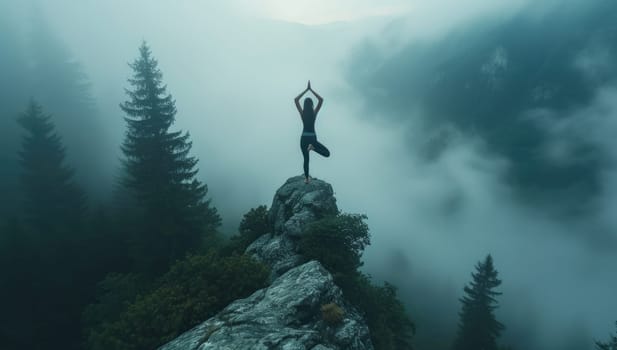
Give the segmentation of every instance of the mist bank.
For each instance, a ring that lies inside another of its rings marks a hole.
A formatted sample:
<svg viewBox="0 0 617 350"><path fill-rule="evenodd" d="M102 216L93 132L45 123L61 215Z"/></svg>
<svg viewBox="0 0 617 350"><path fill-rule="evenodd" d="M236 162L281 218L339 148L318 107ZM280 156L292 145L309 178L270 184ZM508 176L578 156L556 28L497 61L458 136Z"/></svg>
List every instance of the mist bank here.
<svg viewBox="0 0 617 350"><path fill-rule="evenodd" d="M334 184L342 210L367 214L374 240L365 257L365 270L400 287L418 327L419 345L441 337L443 347L454 334L462 289L475 263L490 252L504 281L499 318L506 326L505 341L526 349L584 349L611 332L617 306L613 301L615 257L615 130L616 100L615 73L615 5L610 1L540 2L515 1L505 4L483 1L439 1L432 5L415 3L403 13L312 26L269 18L265 11L258 19L234 6L188 2L180 4L111 1L103 3L40 2L38 8L16 2L0 3L0 72L1 192L6 195L1 205L15 208L18 168L16 157L20 138L15 120L33 94L52 115L66 146L68 162L76 169L77 179L93 192L111 193L116 180L125 125L119 103L123 101L129 62L143 38L151 44L179 110L173 129L190 131L195 155L200 159L198 178L209 185L209 195L223 217L222 232L235 232L243 213L259 204L269 204L278 183L301 170L302 160L299 148L300 121L291 101L309 79L326 100L317 125L320 140L332 151L332 158L310 160L315 176Z"/></svg>
<svg viewBox="0 0 617 350"><path fill-rule="evenodd" d="M507 327L505 337L513 346L531 349L593 349L593 339L603 339L610 331L617 307L611 302L610 291L616 289L611 275L617 263L614 257L617 238L613 213L615 209L615 147L614 140L616 115L615 68L617 28L613 22L617 8L611 1L544 3L530 4L513 11L472 18L435 36L405 40L412 16L394 21L386 34L400 38L392 48L372 39L357 47L346 72L347 80L361 97L364 120L400 129L396 134L402 138L399 171L389 181L396 184L396 194L390 197L391 218L404 218L399 221L378 217L382 236L376 239L383 250L367 255L369 270L401 285L412 307L427 326L418 330L419 341L431 344L434 339L452 336L456 325L456 299L475 260L487 253L492 253L505 284L500 314Z"/></svg>

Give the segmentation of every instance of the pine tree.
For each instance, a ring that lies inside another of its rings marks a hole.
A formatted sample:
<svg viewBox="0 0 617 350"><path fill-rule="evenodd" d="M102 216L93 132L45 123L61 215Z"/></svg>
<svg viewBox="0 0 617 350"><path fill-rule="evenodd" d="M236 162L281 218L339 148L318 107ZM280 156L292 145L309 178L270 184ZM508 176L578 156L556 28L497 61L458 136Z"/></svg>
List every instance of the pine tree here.
<svg viewBox="0 0 617 350"><path fill-rule="evenodd" d="M196 179L197 169L197 158L189 156L192 144L189 140L189 134L178 131L168 131L175 120L176 111L175 102L171 95L167 93L157 61L152 56L148 45L144 42L139 49L140 55L130 66L133 70L133 76L128 80L133 89L125 91L130 99L119 106L127 115L126 120L128 129L122 150L126 158L124 162L126 174L123 181L124 187L130 190L143 212L143 224L139 231L135 241L141 261L149 271L159 273L166 269L172 262L200 246L205 234L212 232L220 223L220 218L215 208L205 198L207 194L207 186Z"/></svg>
<svg viewBox="0 0 617 350"><path fill-rule="evenodd" d="M25 112L16 119L25 131L19 156L22 167L21 181L23 189L25 226L23 230L15 230L12 234L19 234L20 246L14 246L11 267L19 271L18 275L22 277L19 294L10 300L18 305L27 305L32 315L36 317L14 325L14 331L22 336L16 339L17 348L43 348L53 344L62 344L67 349L79 349L79 329L81 308L89 298L88 291L90 286L85 285L81 270L90 261L81 254L88 238L85 230L86 202L84 192L73 179L75 173L65 162L65 150L49 115L44 114L40 105L31 101ZM29 257L28 264L19 263L23 257ZM25 312L18 309L13 312Z"/></svg>
<svg viewBox="0 0 617 350"><path fill-rule="evenodd" d="M33 229L51 239L58 239L63 237L58 234L69 234L81 224L85 214L86 207L85 196L83 192L73 179L74 173L72 169L65 164L65 151L60 136L55 132L55 128L48 115L43 114L42 108L32 99L27 110L19 116L18 122L26 132L23 138L21 150L19 154L22 167L21 179L24 195L24 211L26 220Z"/></svg>
<svg viewBox="0 0 617 350"><path fill-rule="evenodd" d="M601 342L596 342L596 348L599 350L617 350L617 335L611 335L610 339L609 341L605 343ZM617 321L616 324L617 326Z"/></svg>
<svg viewBox="0 0 617 350"><path fill-rule="evenodd" d="M495 319L494 311L499 304L495 298L502 293L493 290L502 283L497 277L498 272L494 269L492 255L488 255L483 262L479 262L476 266L476 273L472 273L473 281L468 285L464 287L465 296L460 299L462 305L458 333L454 345L454 350L497 350L498 348L496 341L505 327Z"/></svg>

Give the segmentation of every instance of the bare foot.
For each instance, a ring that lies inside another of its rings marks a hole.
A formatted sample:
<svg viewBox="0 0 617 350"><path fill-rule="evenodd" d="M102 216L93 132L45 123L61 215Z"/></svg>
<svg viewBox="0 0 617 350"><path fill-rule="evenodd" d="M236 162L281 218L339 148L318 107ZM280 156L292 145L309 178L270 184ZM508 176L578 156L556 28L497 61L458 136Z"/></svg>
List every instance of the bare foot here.
<svg viewBox="0 0 617 350"><path fill-rule="evenodd" d="M310 151L314 149L313 145L311 144L309 144L307 148L308 151Z"/></svg>
<svg viewBox="0 0 617 350"><path fill-rule="evenodd" d="M306 177L304 182L307 184L311 181L311 177L309 176L310 177Z"/></svg>

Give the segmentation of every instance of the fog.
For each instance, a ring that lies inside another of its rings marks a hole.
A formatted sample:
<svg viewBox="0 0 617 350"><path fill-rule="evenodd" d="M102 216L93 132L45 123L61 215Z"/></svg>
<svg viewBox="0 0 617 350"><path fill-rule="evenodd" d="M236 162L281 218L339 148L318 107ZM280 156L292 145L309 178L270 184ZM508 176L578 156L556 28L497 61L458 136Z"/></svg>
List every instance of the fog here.
<svg viewBox="0 0 617 350"><path fill-rule="evenodd" d="M275 190L288 178L302 173L299 139L302 125L292 99L305 88L308 79L325 100L316 125L320 141L333 152L330 158L311 157L311 174L332 184L341 211L367 214L373 243L366 251L364 270L380 281L385 279L396 285L417 327L418 349L446 349L454 333L464 284L470 280L475 263L491 253L503 284L497 318L507 326L501 342L522 349L593 349L593 341L606 339L617 317L617 282L614 271L617 266L617 174L615 170L617 122L617 29L613 20L617 5L608 1L541 2L472 0L460 1L310 1L225 1L52 1L14 1L0 3L0 46L0 75L3 178L10 189L18 140L12 120L33 94L53 114L89 110L90 120L58 119L57 124L79 179L100 200L108 199L120 166L125 123L118 104L125 100L131 63L142 40L146 40L158 60L169 92L175 97L178 113L173 128L190 131L194 153L199 159L199 178L208 185L210 198L223 217L222 232L233 234L243 214L259 204L269 205ZM58 83L53 75L22 81L23 71L53 61L56 53L83 72L77 92L85 102L81 106L46 105ZM36 53L31 47L43 42L51 46Z"/></svg>

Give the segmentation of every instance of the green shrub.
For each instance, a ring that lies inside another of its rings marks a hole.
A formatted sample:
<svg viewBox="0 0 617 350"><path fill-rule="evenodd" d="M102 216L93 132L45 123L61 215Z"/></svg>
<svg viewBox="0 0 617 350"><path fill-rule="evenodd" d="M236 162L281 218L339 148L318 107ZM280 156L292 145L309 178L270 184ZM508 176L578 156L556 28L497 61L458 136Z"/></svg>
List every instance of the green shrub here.
<svg viewBox="0 0 617 350"><path fill-rule="evenodd" d="M149 293L138 297L115 321L103 323L89 332L87 340L88 348L94 350L104 349L129 350L153 349L177 337L180 333L189 329L215 314L234 300L248 296L256 290L265 287L269 273L264 266L245 256L234 256L221 258L216 254L211 253L204 255L190 256L174 265L160 280L156 289Z"/></svg>
<svg viewBox="0 0 617 350"><path fill-rule="evenodd" d="M376 350L395 349L399 350L406 349L412 349L412 337L415 332L414 325L405 311L404 304L397 298L395 286L385 282L383 286L377 286L372 284L369 276L361 273L357 272L354 280L353 287L343 291L345 292L351 303L357 306L364 314L371 333L371 339Z"/></svg>
<svg viewBox="0 0 617 350"><path fill-rule="evenodd" d="M301 254L308 260L317 260L336 277L341 276L350 275L362 265L361 257L365 246L370 245L370 238L368 226L363 220L366 219L366 215L338 214L340 215L326 217L315 222L309 225L301 238L299 248Z"/></svg>
<svg viewBox="0 0 617 350"><path fill-rule="evenodd" d="M239 226L239 231L242 236L249 236L251 239L251 241L257 238L261 235L271 231L272 228L268 218L268 210L265 205L261 205L255 208L251 208L244 216Z"/></svg>
<svg viewBox="0 0 617 350"><path fill-rule="evenodd" d="M272 226L268 218L268 209L264 204L255 208L251 208L244 216L239 226L239 234L231 237L230 241L227 246L221 249L222 254L226 255L237 254L243 254L247 247L259 237L269 232L272 232Z"/></svg>
<svg viewBox="0 0 617 350"><path fill-rule="evenodd" d="M344 312L339 306L334 303L329 303L321 306L322 318L324 321L331 325L335 325L341 323L344 317Z"/></svg>
<svg viewBox="0 0 617 350"><path fill-rule="evenodd" d="M83 313L82 318L86 328L91 328L105 322L110 322L118 320L129 304L135 301L137 296L148 291L151 287L149 283L140 275L132 273L125 274L113 273L109 273L97 286L97 302L89 305L85 309Z"/></svg>
<svg viewBox="0 0 617 350"><path fill-rule="evenodd" d="M372 342L376 350L391 350L412 349L411 339L415 331L413 324L407 315L403 304L397 297L395 287L388 283L381 286L376 286L372 284L369 277L359 272L358 268L362 266L361 256L365 247L370 244L369 226L364 222L366 215L339 214L321 219L309 225L300 241L299 250L306 260L318 260L328 270L333 274L336 283L342 290L345 297L363 313L369 327Z"/></svg>

